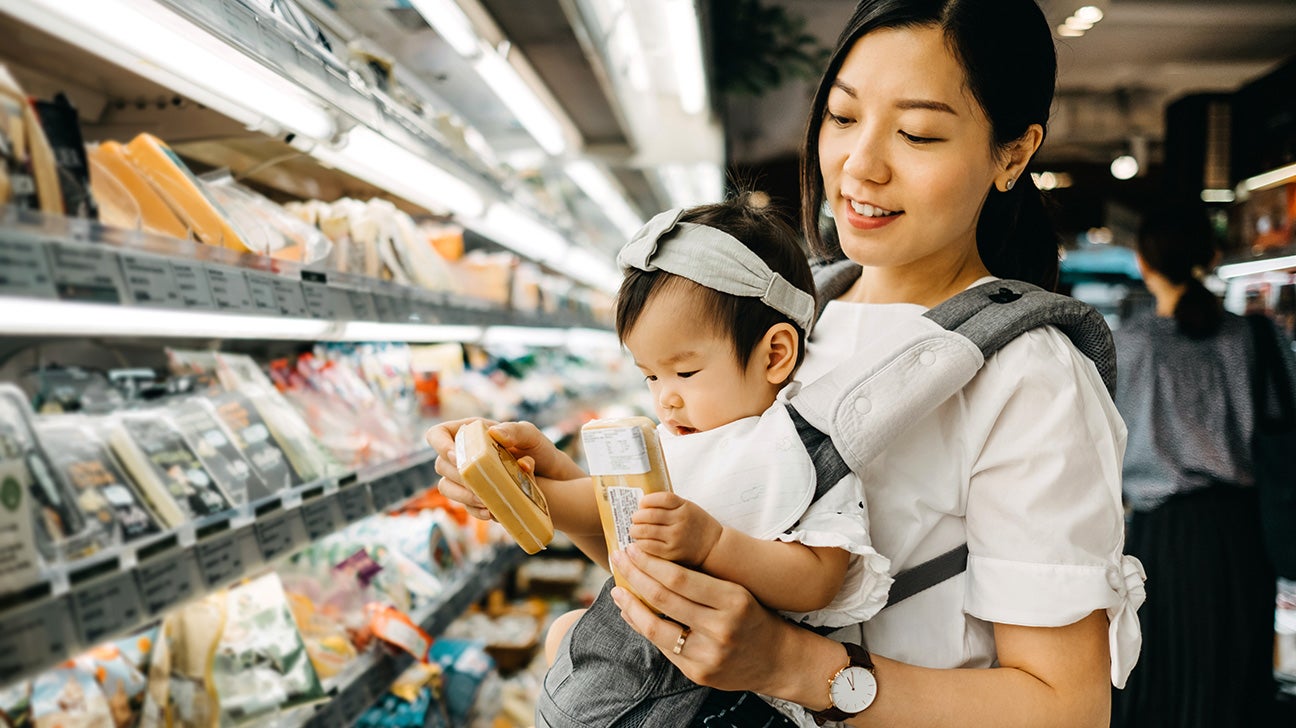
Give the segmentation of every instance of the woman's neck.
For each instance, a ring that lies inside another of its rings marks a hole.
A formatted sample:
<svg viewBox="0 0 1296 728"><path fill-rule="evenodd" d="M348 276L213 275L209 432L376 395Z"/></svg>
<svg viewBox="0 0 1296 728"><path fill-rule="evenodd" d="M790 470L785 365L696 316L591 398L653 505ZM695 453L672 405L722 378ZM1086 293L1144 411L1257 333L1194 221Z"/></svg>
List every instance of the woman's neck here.
<svg viewBox="0 0 1296 728"><path fill-rule="evenodd" d="M1144 271L1145 285L1154 297L1156 302L1156 315L1165 318L1173 318L1176 307L1187 289L1187 284L1176 284L1171 282L1163 276L1152 271Z"/></svg>
<svg viewBox="0 0 1296 728"><path fill-rule="evenodd" d="M879 304L900 303L911 303L931 308L965 290L979 279L992 275L974 251L970 257L943 265L929 260L898 267L863 267L860 277L838 300L846 302Z"/></svg>

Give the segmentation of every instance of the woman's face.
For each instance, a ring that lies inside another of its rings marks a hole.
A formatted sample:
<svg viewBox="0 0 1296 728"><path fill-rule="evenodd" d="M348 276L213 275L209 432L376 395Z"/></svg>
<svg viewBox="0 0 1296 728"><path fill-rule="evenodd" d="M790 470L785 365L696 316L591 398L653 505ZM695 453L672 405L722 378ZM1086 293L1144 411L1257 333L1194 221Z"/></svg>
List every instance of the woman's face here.
<svg viewBox="0 0 1296 728"><path fill-rule="evenodd" d="M853 260L867 267L907 270L923 275L937 275L976 255L976 223L989 189L1005 168L993 158L989 121L965 84L965 73L938 28L874 30L858 40L848 53L827 97L827 113L820 126L819 154L826 199L834 215L842 249Z"/></svg>

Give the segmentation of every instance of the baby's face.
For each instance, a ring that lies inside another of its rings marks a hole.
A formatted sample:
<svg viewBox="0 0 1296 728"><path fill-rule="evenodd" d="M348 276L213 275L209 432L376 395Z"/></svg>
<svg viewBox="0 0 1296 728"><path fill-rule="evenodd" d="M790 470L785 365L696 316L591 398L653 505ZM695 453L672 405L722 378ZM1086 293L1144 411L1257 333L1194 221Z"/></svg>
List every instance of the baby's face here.
<svg viewBox="0 0 1296 728"><path fill-rule="evenodd" d="M624 342L647 381L659 420L678 436L708 430L747 417L759 415L771 406L779 387L766 381L764 362L754 355L746 367L740 365L735 355L732 342L727 336L698 321L697 310L688 296L669 291L653 297Z"/></svg>

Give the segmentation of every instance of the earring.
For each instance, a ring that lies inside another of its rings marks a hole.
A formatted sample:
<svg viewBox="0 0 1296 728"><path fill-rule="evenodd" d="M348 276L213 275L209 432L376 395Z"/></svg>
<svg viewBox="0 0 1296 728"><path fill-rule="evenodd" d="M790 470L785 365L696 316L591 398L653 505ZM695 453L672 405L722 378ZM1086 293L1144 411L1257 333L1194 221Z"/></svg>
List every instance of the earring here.
<svg viewBox="0 0 1296 728"><path fill-rule="evenodd" d="M1005 192L1012 190L1015 183L1015 178L1009 178L1005 185Z"/></svg>

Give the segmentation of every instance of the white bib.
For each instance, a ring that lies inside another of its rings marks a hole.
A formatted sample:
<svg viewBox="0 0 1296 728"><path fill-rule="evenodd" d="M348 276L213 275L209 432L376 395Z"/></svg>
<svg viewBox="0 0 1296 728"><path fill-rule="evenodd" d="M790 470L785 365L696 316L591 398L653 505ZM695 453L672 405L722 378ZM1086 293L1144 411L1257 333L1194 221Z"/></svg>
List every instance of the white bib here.
<svg viewBox="0 0 1296 728"><path fill-rule="evenodd" d="M680 436L658 428L675 492L702 507L722 524L762 540L771 540L794 525L810 505L814 493L815 477L813 466L781 399L759 417L748 417L711 430Z"/></svg>

